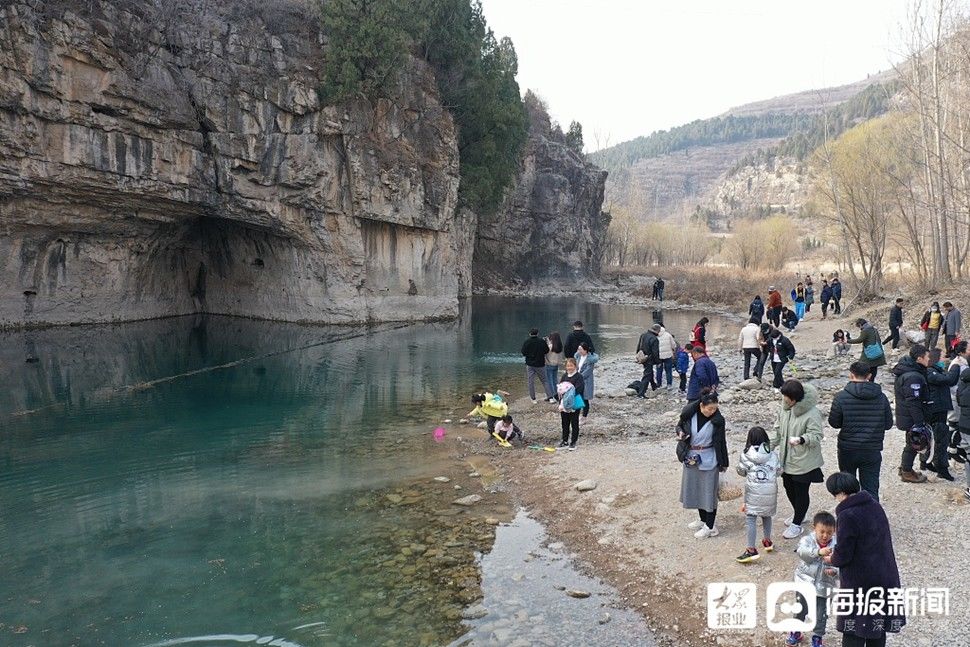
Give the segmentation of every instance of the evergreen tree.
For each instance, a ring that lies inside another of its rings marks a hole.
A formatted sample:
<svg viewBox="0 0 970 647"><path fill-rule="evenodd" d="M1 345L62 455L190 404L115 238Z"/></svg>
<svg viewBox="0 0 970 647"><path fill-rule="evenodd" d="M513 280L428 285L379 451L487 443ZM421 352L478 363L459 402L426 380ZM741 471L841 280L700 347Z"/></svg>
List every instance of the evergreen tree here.
<svg viewBox="0 0 970 647"><path fill-rule="evenodd" d="M576 121L572 121L565 136L566 144L569 148L578 154L582 155L584 147L582 128L581 124Z"/></svg>

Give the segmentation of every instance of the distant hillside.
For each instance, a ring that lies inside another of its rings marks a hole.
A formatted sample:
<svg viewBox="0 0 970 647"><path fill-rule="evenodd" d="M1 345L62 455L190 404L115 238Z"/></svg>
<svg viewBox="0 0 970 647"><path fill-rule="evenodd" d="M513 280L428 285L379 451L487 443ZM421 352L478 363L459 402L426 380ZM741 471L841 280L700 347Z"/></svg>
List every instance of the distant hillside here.
<svg viewBox="0 0 970 647"><path fill-rule="evenodd" d="M841 86L816 90L810 90L751 103L729 109L723 116L752 116L770 113L798 113L816 114L850 99L870 86L888 83L894 80L896 76L895 71L889 70L870 75L864 80Z"/></svg>
<svg viewBox="0 0 970 647"><path fill-rule="evenodd" d="M797 202L802 194L800 187L784 188L774 179L767 183L754 181L774 174L776 163L786 166L785 177L791 177L800 167L796 164L829 137L833 137L860 122L886 112L897 86L891 73L881 73L866 80L840 87L808 91L737 107L718 117L696 121L665 131L660 131L590 154L591 161L611 172L607 184L607 203L630 209L637 218L645 220L664 219L703 208L712 224L725 218L763 214L783 209L797 210ZM718 186L743 170L746 199L738 200L736 187L721 192ZM763 204L757 187L767 184L772 187ZM783 195L791 196L791 201L779 204L776 200ZM734 198L725 201L725 192Z"/></svg>

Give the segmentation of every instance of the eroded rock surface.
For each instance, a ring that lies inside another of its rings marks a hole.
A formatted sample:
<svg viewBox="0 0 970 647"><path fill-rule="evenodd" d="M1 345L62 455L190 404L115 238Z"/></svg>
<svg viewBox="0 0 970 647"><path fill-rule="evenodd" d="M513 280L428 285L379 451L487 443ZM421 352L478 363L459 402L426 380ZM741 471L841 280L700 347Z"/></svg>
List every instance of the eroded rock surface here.
<svg viewBox="0 0 970 647"><path fill-rule="evenodd" d="M22 1L0 7L0 249L0 326L123 320L202 312L299 321L348 322L456 316L459 292L470 292L472 214L457 218L458 154L453 121L440 104L432 73L416 60L405 67L395 99L327 106L318 99L322 53L316 23L283 1L260 13L256 3L196 3L200 13L164 12L165 3L83 3L84 13L70 3Z"/></svg>
<svg viewBox="0 0 970 647"><path fill-rule="evenodd" d="M603 243L610 219L602 210L607 173L586 160L567 146L560 131L551 126L549 116L542 106L527 102L530 119L530 131L521 168L501 207L495 214L479 214L474 261L475 289L519 284L551 279L564 279L570 282L598 275L600 269Z"/></svg>

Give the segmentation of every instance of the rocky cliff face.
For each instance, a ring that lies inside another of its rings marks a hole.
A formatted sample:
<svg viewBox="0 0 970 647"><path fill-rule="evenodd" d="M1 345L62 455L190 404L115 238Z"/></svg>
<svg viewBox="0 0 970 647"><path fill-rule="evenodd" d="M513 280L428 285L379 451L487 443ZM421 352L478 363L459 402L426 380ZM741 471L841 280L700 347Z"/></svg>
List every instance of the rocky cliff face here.
<svg viewBox="0 0 970 647"><path fill-rule="evenodd" d="M531 124L523 161L514 183L508 191L502 207L490 215L479 215L473 267L476 290L546 279L581 279L597 275L600 269L603 242L610 219L602 210L607 173L590 163L566 146L562 133L550 125L549 117L541 106L527 103Z"/></svg>
<svg viewBox="0 0 970 647"><path fill-rule="evenodd" d="M396 99L325 107L318 98L322 41L313 21L279 0L269 2L273 11L259 12L257 3L191 3L198 12L164 11L165 3L111 2L70 3L18 0L0 3L0 251L0 326L123 320L201 312L332 323L456 316L459 292L470 290L469 214L457 219L458 155L453 120L440 105L432 74L415 60L397 81Z"/></svg>

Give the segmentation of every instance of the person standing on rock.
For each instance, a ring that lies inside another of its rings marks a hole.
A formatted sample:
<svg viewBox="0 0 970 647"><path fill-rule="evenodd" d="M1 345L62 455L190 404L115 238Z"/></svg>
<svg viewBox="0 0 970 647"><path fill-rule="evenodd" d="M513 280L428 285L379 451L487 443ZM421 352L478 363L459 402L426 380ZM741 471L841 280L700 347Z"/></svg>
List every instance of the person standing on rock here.
<svg viewBox="0 0 970 647"><path fill-rule="evenodd" d="M594 395L594 375L593 371L595 363L599 360L598 355L590 350L590 345L586 342L582 342L574 358L576 362L578 372L582 376L584 385L583 397L584 401L580 422L585 423L590 410L590 403Z"/></svg>
<svg viewBox="0 0 970 647"><path fill-rule="evenodd" d="M783 335L780 330L775 329L771 331L768 343L768 355L771 361L773 373L773 382L772 384L775 389L779 389L784 385L783 372L784 368L787 363L794 359L796 351L794 346L790 339Z"/></svg>
<svg viewBox="0 0 970 647"><path fill-rule="evenodd" d="M657 299L661 302L663 301L663 297L665 288L665 281L660 277L658 277L655 284L657 293Z"/></svg>
<svg viewBox="0 0 970 647"><path fill-rule="evenodd" d="M820 295L820 300L822 308L822 318L824 321L827 317L827 311L833 296L833 291L827 280L823 279L823 286Z"/></svg>
<svg viewBox="0 0 970 647"><path fill-rule="evenodd" d="M858 361L868 364L870 368L870 381L875 381L879 367L887 365L887 361L878 331L865 318L858 318L854 324L860 329L860 336L853 338L847 336L847 344L861 344L862 350Z"/></svg>
<svg viewBox="0 0 970 647"><path fill-rule="evenodd" d="M960 335L962 326L962 317L960 311L953 306L952 302L946 300L943 304L944 317L942 331L944 336L946 357L949 358L953 357L953 347Z"/></svg>
<svg viewBox="0 0 970 647"><path fill-rule="evenodd" d="M826 564L839 568L840 588L851 590L851 595L846 596L849 606L846 613L838 613L836 629L843 634L842 647L885 647L887 633L898 633L906 623L903 605L881 606L882 613L876 612L878 599L891 600L891 591L900 589L901 585L891 534L891 527L883 507L868 492L861 490L859 482L852 475L839 472L828 476L825 487L836 499L837 542L832 552L822 558Z"/></svg>
<svg viewBox="0 0 970 647"><path fill-rule="evenodd" d="M945 370L945 364L942 360L942 351L938 349L929 350L930 357L926 377L928 388L927 424L931 426L933 434L932 456L929 449L921 456L921 469L936 472L939 478L950 481L955 481L949 470L949 460L948 449L950 442L950 435L947 419L953 408L951 388L957 386L962 368L956 364L951 364L949 370ZM931 455L933 460L928 461Z"/></svg>
<svg viewBox="0 0 970 647"><path fill-rule="evenodd" d="M551 385L547 384L545 377L545 358L548 348L546 342L538 337L539 328L532 328L529 332L529 336L521 348L521 353L525 359L529 395L533 404L537 403L535 387L535 379L538 379L545 392L547 398L554 397Z"/></svg>
<svg viewBox="0 0 970 647"><path fill-rule="evenodd" d="M658 292L658 280L655 280L652 285L652 291L651 300L657 300Z"/></svg>
<svg viewBox="0 0 970 647"><path fill-rule="evenodd" d="M584 326L582 321L577 320L573 324L573 329L567 337L564 346L564 353L567 358L573 358L578 350L580 344L584 341L588 343L591 351L595 352L595 347L592 339L584 330Z"/></svg>
<svg viewBox="0 0 970 647"><path fill-rule="evenodd" d="M782 298L780 292L776 290L774 286L770 286L769 288L767 308L767 315L769 322L777 328L781 326Z"/></svg>
<svg viewBox="0 0 970 647"><path fill-rule="evenodd" d="M771 444L780 454L783 486L793 509L793 514L782 536L787 539L797 538L802 532L802 525L810 504L809 488L812 483L820 483L824 480L821 468L823 464L821 444L823 437L821 414L817 407L818 397L816 389L810 384L803 384L797 380L789 380L781 386L782 406L778 411L774 427L774 435Z"/></svg>
<svg viewBox="0 0 970 647"><path fill-rule="evenodd" d="M765 313L765 306L759 294L757 295L749 306L749 310L748 312L750 319L760 325L763 321Z"/></svg>
<svg viewBox="0 0 970 647"><path fill-rule="evenodd" d="M745 326L742 327L738 337L740 352L744 358L744 367L743 372L744 380L750 379L751 358L755 358L755 369L761 356L761 347L759 341L759 336L760 330L759 321L752 317Z"/></svg>
<svg viewBox="0 0 970 647"><path fill-rule="evenodd" d="M688 401L694 401L700 398L705 389L716 392L719 385L719 378L717 369L715 364L706 353L704 348L696 345L691 347L691 357L693 364L688 382L687 397Z"/></svg>
<svg viewBox="0 0 970 647"><path fill-rule="evenodd" d="M660 360L659 333L663 328L658 324L654 324L649 330L640 336L636 350L637 355L643 353L643 375L640 381L641 386L636 396L640 398L645 398L645 394L648 386L655 392L658 386L655 377L654 369Z"/></svg>
<svg viewBox="0 0 970 647"><path fill-rule="evenodd" d="M694 536L699 539L716 537L719 533L715 525L718 504L719 474L729 467L724 418L718 410L718 393L705 388L696 401L688 403L681 412L678 425L677 440L687 440L688 446L683 461L680 501L685 509L697 509L700 518L688 524L688 528L695 531Z"/></svg>
<svg viewBox="0 0 970 647"><path fill-rule="evenodd" d="M548 402L552 403L556 402L555 386L557 382L556 378L558 374L558 370L565 356L562 340L559 331L552 331L545 340L548 350L545 356L545 371L546 383L551 387L552 393L548 398Z"/></svg>
<svg viewBox="0 0 970 647"><path fill-rule="evenodd" d="M894 351L898 349L900 338L900 330L903 325L904 316L902 307L904 302L903 298L897 298L894 306L890 309L889 318L890 335L882 341L883 346L892 341L891 347Z"/></svg>
<svg viewBox="0 0 970 647"><path fill-rule="evenodd" d="M659 362L656 367L656 381L658 388L663 384L664 373L666 377L666 387L668 391L672 390L674 356L677 350L677 345L676 341L671 333L661 326L660 332L658 333L659 353Z"/></svg>
<svg viewBox="0 0 970 647"><path fill-rule="evenodd" d="M870 367L862 362L854 362L849 368L849 383L835 396L828 415L829 426L839 430L837 441L837 450L839 470L858 477L863 489L870 493L875 500L879 501L879 483L885 432L893 426L893 414L889 401L880 386L868 380Z"/></svg>
<svg viewBox="0 0 970 647"><path fill-rule="evenodd" d="M926 378L929 355L928 349L924 345L916 344L910 348L909 354L903 357L893 369L895 380L894 384L896 427L908 434L902 452L899 474L903 482L914 483L924 483L927 477L913 468L916 457L916 452L909 442L909 433L916 427L925 425L928 411L928 386Z"/></svg>

